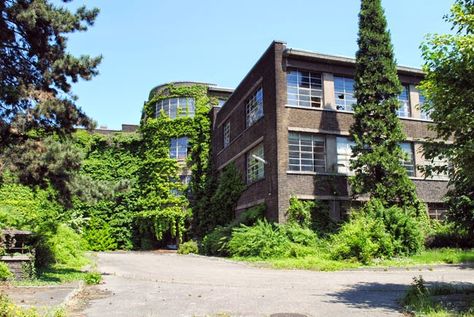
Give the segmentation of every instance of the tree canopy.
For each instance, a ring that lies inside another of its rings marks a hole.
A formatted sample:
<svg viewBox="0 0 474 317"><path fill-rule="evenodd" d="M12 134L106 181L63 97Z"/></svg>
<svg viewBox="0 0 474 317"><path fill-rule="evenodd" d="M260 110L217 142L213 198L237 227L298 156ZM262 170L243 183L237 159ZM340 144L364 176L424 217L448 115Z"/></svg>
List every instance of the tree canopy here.
<svg viewBox="0 0 474 317"><path fill-rule="evenodd" d="M70 134L76 126L90 127L92 122L76 104L76 98L71 92L71 84L80 79L89 80L98 73L97 67L101 60L101 56L97 57L81 56L77 58L66 51L67 35L77 31L86 31L94 22L99 12L96 8L89 10L82 6L74 13L63 7L54 5L45 0L5 0L0 3L0 144L4 146L17 143L32 137L31 131L52 132L62 135ZM64 0L65 4L71 0Z"/></svg>
<svg viewBox="0 0 474 317"><path fill-rule="evenodd" d="M437 166L438 172L443 171L448 173L450 177L450 189L448 193L448 203L451 207L447 215L458 224L460 228L467 229L471 236L474 237L474 0L457 0L451 9L451 14L444 17L446 21L452 23L454 34L439 34L429 35L426 40L421 46L424 60L424 70L427 76L420 86L426 99L422 109L429 113L435 124L431 127L437 132L437 141L434 140L425 147L425 156L430 159L445 159L450 163L443 166Z"/></svg>

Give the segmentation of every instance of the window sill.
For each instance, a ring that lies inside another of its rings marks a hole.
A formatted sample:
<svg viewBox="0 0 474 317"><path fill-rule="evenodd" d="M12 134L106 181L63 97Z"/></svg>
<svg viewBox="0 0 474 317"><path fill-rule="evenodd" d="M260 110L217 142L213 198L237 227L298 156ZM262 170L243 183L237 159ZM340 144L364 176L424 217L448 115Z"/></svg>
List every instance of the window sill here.
<svg viewBox="0 0 474 317"><path fill-rule="evenodd" d="M317 176L333 176L346 177L355 176L352 174L337 173L331 172L320 172L300 171L293 171L287 170L287 174L292 175L296 175ZM443 182L447 182L450 180L446 178L434 179L421 177L409 176L409 179L414 180L426 181Z"/></svg>
<svg viewBox="0 0 474 317"><path fill-rule="evenodd" d="M265 177L249 182L247 180L247 185L246 183L247 188L254 184L255 184L264 180L265 180Z"/></svg>

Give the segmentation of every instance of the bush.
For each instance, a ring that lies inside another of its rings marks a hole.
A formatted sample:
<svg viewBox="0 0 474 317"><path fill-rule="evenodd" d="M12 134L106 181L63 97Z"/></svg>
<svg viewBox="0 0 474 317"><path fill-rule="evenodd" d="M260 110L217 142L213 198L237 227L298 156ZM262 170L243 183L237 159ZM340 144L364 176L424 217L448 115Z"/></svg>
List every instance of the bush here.
<svg viewBox="0 0 474 317"><path fill-rule="evenodd" d="M264 213L266 209L266 205L264 204L259 204L244 211L240 213L237 217L237 218L229 225L234 227L239 225L242 224L249 226L250 226L256 223L259 219L263 219L264 217Z"/></svg>
<svg viewBox="0 0 474 317"><path fill-rule="evenodd" d="M352 216L350 221L344 224L341 228L339 232L332 237L332 242L331 257L336 260L346 259L355 260L368 264L373 258L380 257L389 257L393 255L393 246L391 236L385 230L385 226L381 219L374 218L366 213L362 211Z"/></svg>
<svg viewBox="0 0 474 317"><path fill-rule="evenodd" d="M285 225L279 225L279 230L281 230L283 234L287 237L290 242L303 246L315 247L318 240L317 236L315 232L308 228L303 228L293 223L290 223Z"/></svg>
<svg viewBox="0 0 474 317"><path fill-rule="evenodd" d="M117 244L113 236L112 229L108 223L102 219L97 217L92 217L84 233L83 237L87 242L87 246L89 250L96 251L103 251L114 250L117 248Z"/></svg>
<svg viewBox="0 0 474 317"><path fill-rule="evenodd" d="M190 240L179 245L179 247L177 253L180 254L198 254L199 252L198 246L196 242L197 241Z"/></svg>
<svg viewBox="0 0 474 317"><path fill-rule="evenodd" d="M262 259L280 257L287 251L291 243L283 230L278 226L269 223L265 220L259 220L255 225L250 227L243 225L233 230L231 238L228 245L229 252L232 256L243 257L257 257Z"/></svg>
<svg viewBox="0 0 474 317"><path fill-rule="evenodd" d="M218 226L204 237L202 241L202 248L201 252L206 255L217 256L225 256L229 255L228 247L228 243L231 237L232 231L232 227L224 227Z"/></svg>
<svg viewBox="0 0 474 317"><path fill-rule="evenodd" d="M99 284L102 280L102 275L98 272L89 272L84 276L84 280L87 285L94 285Z"/></svg>
<svg viewBox="0 0 474 317"><path fill-rule="evenodd" d="M312 224L312 219L311 214L316 205L314 201L304 201L299 199L295 197L291 197L290 200L289 207L287 213L287 219L288 223L293 223L303 227L308 227Z"/></svg>
<svg viewBox="0 0 474 317"><path fill-rule="evenodd" d="M60 224L55 234L48 238L46 243L50 248L52 257L54 262L60 264L68 265L74 267L80 267L87 262L84 256L84 242L80 235L64 224Z"/></svg>
<svg viewBox="0 0 474 317"><path fill-rule="evenodd" d="M13 275L10 271L8 267L5 262L0 262L0 281L5 281L13 277Z"/></svg>
<svg viewBox="0 0 474 317"><path fill-rule="evenodd" d="M393 249L394 255L408 255L416 253L422 250L424 246L425 231L428 227L428 224L426 214L419 215L419 211L414 208L407 207L403 208L395 206L388 208L384 207L382 203L378 200L373 199L366 204L362 210L372 217L383 220L386 231L392 236Z"/></svg>
<svg viewBox="0 0 474 317"><path fill-rule="evenodd" d="M461 248L466 249L474 247L474 241L470 239L466 232L459 231L456 227L452 222L432 220L430 224L431 230L429 234L425 240L425 246L428 248Z"/></svg>
<svg viewBox="0 0 474 317"><path fill-rule="evenodd" d="M357 211L353 212L349 222L344 224L336 235L332 238L333 244L332 257L336 259L355 259L363 263L367 264L374 258L389 258L395 255L407 255L415 253L422 250L424 241L423 220L416 219L416 211L407 207L403 208L395 206L388 208L384 207L380 201L373 199L367 203L364 207Z"/></svg>

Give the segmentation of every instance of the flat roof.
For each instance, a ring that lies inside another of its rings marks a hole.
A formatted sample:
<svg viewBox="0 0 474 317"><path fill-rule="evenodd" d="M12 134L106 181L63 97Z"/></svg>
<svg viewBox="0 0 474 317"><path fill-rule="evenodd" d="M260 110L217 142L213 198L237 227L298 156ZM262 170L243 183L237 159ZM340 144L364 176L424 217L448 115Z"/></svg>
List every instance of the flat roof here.
<svg viewBox="0 0 474 317"><path fill-rule="evenodd" d="M354 65L356 63L356 59L354 58L342 56L323 54L321 53L291 48L287 48L284 53L288 56L300 57L314 59L319 60L323 62L330 62L334 63ZM402 66L397 66L397 70L400 71L424 76L425 74L421 69L412 67Z"/></svg>

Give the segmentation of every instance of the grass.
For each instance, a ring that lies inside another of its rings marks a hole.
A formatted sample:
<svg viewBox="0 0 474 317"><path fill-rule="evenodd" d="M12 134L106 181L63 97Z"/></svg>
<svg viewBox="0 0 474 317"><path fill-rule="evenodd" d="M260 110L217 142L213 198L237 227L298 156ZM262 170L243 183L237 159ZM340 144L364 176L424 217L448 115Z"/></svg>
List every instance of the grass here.
<svg viewBox="0 0 474 317"><path fill-rule="evenodd" d="M387 260L376 260L368 265L364 265L358 262L332 260L324 253L317 255L311 255L295 258L277 258L271 259L249 258L234 258L237 260L250 262L258 265L281 269L300 269L320 271L334 271L348 269L361 268L380 267L384 268L393 267L405 267L425 265L456 264L474 262L474 249L466 250L445 248L441 249L426 250L412 256L400 258L396 258Z"/></svg>
<svg viewBox="0 0 474 317"><path fill-rule="evenodd" d="M58 308L46 314L41 313L35 308L24 308L19 306L15 304L4 294L0 293L0 316L5 317L40 317L44 316L59 317L65 317L67 312L62 308Z"/></svg>
<svg viewBox="0 0 474 317"><path fill-rule="evenodd" d="M454 316L459 317L474 317L474 285L470 284L457 284L439 283L426 286L422 276L413 279L413 282L400 302L404 307L406 312L415 316L440 317Z"/></svg>
<svg viewBox="0 0 474 317"><path fill-rule="evenodd" d="M86 266L90 266L93 270L95 267L95 260L90 256L88 256L73 262L73 260L67 264L54 264L47 268L37 271L36 277L30 280L14 281L11 283L16 286L32 286L55 285L73 282L82 280L88 283L92 280L98 280L97 273L89 269L85 269Z"/></svg>

